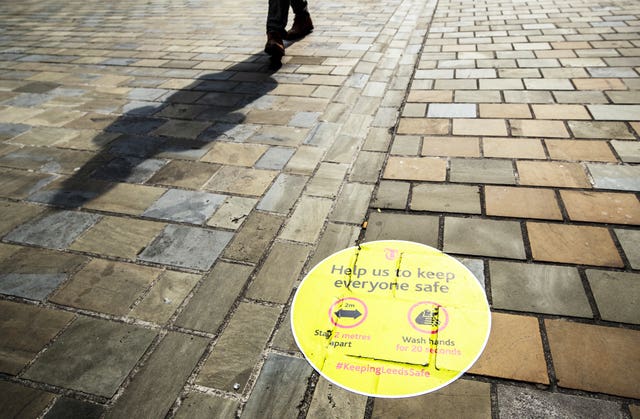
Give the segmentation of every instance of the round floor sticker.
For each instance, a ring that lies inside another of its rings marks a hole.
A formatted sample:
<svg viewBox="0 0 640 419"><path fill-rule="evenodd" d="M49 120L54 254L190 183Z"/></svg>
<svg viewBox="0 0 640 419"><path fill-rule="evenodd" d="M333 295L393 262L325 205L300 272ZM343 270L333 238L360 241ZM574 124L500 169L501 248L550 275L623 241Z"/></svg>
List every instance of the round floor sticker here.
<svg viewBox="0 0 640 419"><path fill-rule="evenodd" d="M482 285L466 267L451 257L429 246L406 241L374 241L340 251L328 257L311 270L299 286L292 305L291 320L294 337L304 355L318 372L333 383L359 394L378 397L405 397L423 394L436 390L454 381L473 365L485 347L490 329L490 310Z"/></svg>

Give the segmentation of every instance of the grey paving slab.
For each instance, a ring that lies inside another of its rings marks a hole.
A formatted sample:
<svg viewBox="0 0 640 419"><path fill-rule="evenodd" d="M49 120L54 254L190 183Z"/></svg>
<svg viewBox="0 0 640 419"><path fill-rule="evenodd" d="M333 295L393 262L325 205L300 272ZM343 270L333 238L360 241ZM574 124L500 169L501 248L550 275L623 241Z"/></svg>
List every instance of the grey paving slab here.
<svg viewBox="0 0 640 419"><path fill-rule="evenodd" d="M491 284L493 306L501 309L582 317L592 317L593 315L583 287L581 279L577 269L571 267L492 261L490 262Z"/></svg>
<svg viewBox="0 0 640 419"><path fill-rule="evenodd" d="M378 188L374 195L371 206L383 209L405 209L408 202L411 185L409 182L381 181L378 186Z"/></svg>
<svg viewBox="0 0 640 419"><path fill-rule="evenodd" d="M515 417L531 419L536 418L596 417L621 418L626 417L620 404L612 401L600 400L579 396L546 392L521 387L498 385L497 389L498 411L501 417Z"/></svg>
<svg viewBox="0 0 640 419"><path fill-rule="evenodd" d="M364 221L373 190L374 186L372 185L357 183L346 183L336 200L334 209L330 216L330 220L338 222L343 222L360 224Z"/></svg>
<svg viewBox="0 0 640 419"><path fill-rule="evenodd" d="M640 275L629 272L617 272L594 270L587 270L586 274L601 316L604 320L634 324L640 324L640 312L638 309L640 302Z"/></svg>
<svg viewBox="0 0 640 419"><path fill-rule="evenodd" d="M477 214L481 214L480 190L478 186L427 184L421 184L414 187L412 191L410 206L412 210L420 211L449 212Z"/></svg>
<svg viewBox="0 0 640 419"><path fill-rule="evenodd" d="M253 269L251 266L219 262L204 279L178 317L175 324L181 327L212 333L216 333L236 300L244 288Z"/></svg>
<svg viewBox="0 0 640 419"><path fill-rule="evenodd" d="M640 191L640 166L632 166L628 165L622 166L616 165L596 164L594 163L586 165L593 179L594 187L600 189L607 189L633 191Z"/></svg>
<svg viewBox="0 0 640 419"><path fill-rule="evenodd" d="M435 216L408 214L382 213L375 212L370 214L366 231L364 241L385 240L403 240L421 243L434 247L438 246L439 217Z"/></svg>
<svg viewBox="0 0 640 419"><path fill-rule="evenodd" d="M246 296L253 299L283 304L287 302L292 291L294 283L298 280L304 264L306 261L310 251L309 247L298 244L280 242L276 242L273 246L262 267L249 287L247 291Z"/></svg>
<svg viewBox="0 0 640 419"><path fill-rule="evenodd" d="M179 222L198 224L202 224L209 219L219 206L224 202L227 197L223 195L204 192L170 189L145 211L142 215L147 217Z"/></svg>
<svg viewBox="0 0 640 419"><path fill-rule="evenodd" d="M178 419L198 419L221 418L234 418L239 406L239 402L234 400L228 399L213 395L203 393L191 392L187 396L183 401L175 417Z"/></svg>
<svg viewBox="0 0 640 419"><path fill-rule="evenodd" d="M135 307L130 313L131 316L156 323L163 324L168 321L190 292L201 278L199 275L170 271L165 271L160 276L158 280L153 284L151 289Z"/></svg>
<svg viewBox="0 0 640 419"><path fill-rule="evenodd" d="M640 269L640 231L634 230L614 229L615 233L632 268L636 269Z"/></svg>
<svg viewBox="0 0 640 419"><path fill-rule="evenodd" d="M41 390L23 386L15 383L4 381L0 381L0 404L3 410L3 416L9 418L34 418L40 416L46 408L54 399L54 394Z"/></svg>
<svg viewBox="0 0 640 419"><path fill-rule="evenodd" d="M298 407L304 397L307 381L312 371L313 371L306 360L271 353L264 364L253 391L241 416L246 419L260 416L285 418L286 417L298 417Z"/></svg>
<svg viewBox="0 0 640 419"><path fill-rule="evenodd" d="M266 193L257 206L259 210L274 212L282 214L286 214L291 210L298 199L308 179L307 177L303 176L288 174L285 173L278 176L273 184Z"/></svg>
<svg viewBox="0 0 640 419"><path fill-rule="evenodd" d="M201 270L208 270L213 264L234 235L229 232L177 225L167 225L158 238L139 255L140 260L162 264Z"/></svg>
<svg viewBox="0 0 640 419"><path fill-rule="evenodd" d="M43 419L99 419L104 412L104 406L67 397L60 397L46 414Z"/></svg>
<svg viewBox="0 0 640 419"><path fill-rule="evenodd" d="M374 183L378 181L379 175L386 156L384 153L380 153L364 151L361 151L358 156L354 164L350 174L349 179L351 182Z"/></svg>
<svg viewBox="0 0 640 419"><path fill-rule="evenodd" d="M21 225L5 236L5 240L57 249L65 249L81 234L98 221L102 217L98 215L71 211L59 211L46 214L39 218L30 222Z"/></svg>
<svg viewBox="0 0 640 419"><path fill-rule="evenodd" d="M216 344L212 353L204 364L196 381L198 384L226 391L233 391L238 384L242 392L257 362L277 320L281 310L276 307L269 307L256 304L241 303L225 330ZM244 333L249 330L253 332L249 334Z"/></svg>
<svg viewBox="0 0 640 419"><path fill-rule="evenodd" d="M143 183L148 180L163 167L167 164L167 160L155 159L145 159L129 156L115 158L97 169L92 176L96 178L111 181L115 181L135 183Z"/></svg>
<svg viewBox="0 0 640 419"><path fill-rule="evenodd" d="M319 378L308 413L308 417L317 417L339 419L354 419L363 417L366 406L367 398L363 396L346 390L330 382L322 377Z"/></svg>
<svg viewBox="0 0 640 419"><path fill-rule="evenodd" d="M333 201L328 199L303 196L300 200L292 215L289 217L288 221L279 237L283 239L288 240L305 243L314 243L318 238L333 204Z"/></svg>
<svg viewBox="0 0 640 419"><path fill-rule="evenodd" d="M128 386L127 391L106 414L105 418L121 418L134 413L145 417L164 417L178 397L183 386L206 349L209 342L204 338L173 332L169 332L163 339Z"/></svg>
<svg viewBox="0 0 640 419"><path fill-rule="evenodd" d="M522 259L526 257L520 223L509 221L486 220L475 218L464 218L446 217L444 231L444 251L453 253L488 256L503 257L513 259Z"/></svg>
<svg viewBox="0 0 640 419"><path fill-rule="evenodd" d="M452 182L476 183L499 184L516 184L515 174L512 162L508 160L451 159L450 166L450 178Z"/></svg>
<svg viewBox="0 0 640 419"><path fill-rule="evenodd" d="M626 141L612 140L611 144L622 161L626 163L640 163L640 142L636 141Z"/></svg>
<svg viewBox="0 0 640 419"><path fill-rule="evenodd" d="M25 373L25 377L32 380L69 388L105 397L112 397L120 385L133 368L156 335L156 331L145 329L135 326L85 317L79 317L56 341Z"/></svg>
<svg viewBox="0 0 640 419"><path fill-rule="evenodd" d="M55 289L69 277L63 273L40 274L18 273L0 274L0 293L10 295L41 301L45 300L51 293Z"/></svg>

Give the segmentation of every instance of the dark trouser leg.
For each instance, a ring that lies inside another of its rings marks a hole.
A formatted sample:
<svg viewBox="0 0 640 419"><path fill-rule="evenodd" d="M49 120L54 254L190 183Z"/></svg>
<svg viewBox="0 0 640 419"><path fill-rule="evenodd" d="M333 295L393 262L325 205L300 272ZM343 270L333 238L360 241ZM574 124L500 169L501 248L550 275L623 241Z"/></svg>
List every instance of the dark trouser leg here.
<svg viewBox="0 0 640 419"><path fill-rule="evenodd" d="M297 15L303 13L308 13L308 4L306 0L291 0L291 6L295 15Z"/></svg>
<svg viewBox="0 0 640 419"><path fill-rule="evenodd" d="M269 5L266 28L267 32L278 32L284 36L286 33L286 29L290 4L290 0L269 0Z"/></svg>

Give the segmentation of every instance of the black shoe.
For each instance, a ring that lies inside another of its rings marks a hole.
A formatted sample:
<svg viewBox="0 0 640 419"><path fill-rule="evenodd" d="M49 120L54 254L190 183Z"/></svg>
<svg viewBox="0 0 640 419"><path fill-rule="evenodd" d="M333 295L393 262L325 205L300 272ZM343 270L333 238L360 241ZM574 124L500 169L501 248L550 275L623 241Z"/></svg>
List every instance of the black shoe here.
<svg viewBox="0 0 640 419"><path fill-rule="evenodd" d="M267 33L267 41L265 46L264 51L272 57L272 59L279 60L285 55L285 50L282 35L277 32L273 31Z"/></svg>
<svg viewBox="0 0 640 419"><path fill-rule="evenodd" d="M296 14L294 20L292 27L287 33L285 39L290 40L295 40L300 39L304 37L313 31L314 27L309 13L305 11L305 13Z"/></svg>

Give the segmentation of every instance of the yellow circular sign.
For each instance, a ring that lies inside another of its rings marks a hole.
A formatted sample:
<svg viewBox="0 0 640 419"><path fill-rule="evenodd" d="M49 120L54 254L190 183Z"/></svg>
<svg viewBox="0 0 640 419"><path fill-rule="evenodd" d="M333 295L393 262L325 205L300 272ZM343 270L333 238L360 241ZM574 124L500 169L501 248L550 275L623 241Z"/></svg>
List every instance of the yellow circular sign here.
<svg viewBox="0 0 640 419"><path fill-rule="evenodd" d="M359 394L380 397L406 397L428 393L451 383L473 365L485 347L489 335L491 316L484 289L472 273L457 260L429 246L405 241L374 241L340 251L328 257L311 270L299 287L292 303L291 318L293 334L300 349L315 369L331 382Z"/></svg>

